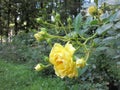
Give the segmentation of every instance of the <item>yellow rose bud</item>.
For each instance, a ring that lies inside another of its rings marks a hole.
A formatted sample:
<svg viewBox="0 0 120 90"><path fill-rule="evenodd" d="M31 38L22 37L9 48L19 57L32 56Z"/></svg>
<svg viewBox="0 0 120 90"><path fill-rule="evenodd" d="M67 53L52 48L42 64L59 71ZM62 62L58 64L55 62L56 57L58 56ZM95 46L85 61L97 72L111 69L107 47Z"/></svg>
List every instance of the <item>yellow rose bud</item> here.
<svg viewBox="0 0 120 90"><path fill-rule="evenodd" d="M34 37L35 37L37 41L40 41L48 37L48 35L46 31L43 30L39 32L35 34L34 33Z"/></svg>
<svg viewBox="0 0 120 90"><path fill-rule="evenodd" d="M103 13L103 12L100 8L98 11L99 16L100 15L104 14Z"/></svg>
<svg viewBox="0 0 120 90"><path fill-rule="evenodd" d="M44 65L42 64L37 64L35 67L36 72L37 71L41 71L44 67Z"/></svg>
<svg viewBox="0 0 120 90"><path fill-rule="evenodd" d="M38 42L40 38L40 35L37 33L33 35L35 36L33 37L35 37Z"/></svg>
<svg viewBox="0 0 120 90"><path fill-rule="evenodd" d="M77 68L81 68L85 67L86 63L87 62L83 59L85 58L80 58L82 59L78 59L76 62L76 64Z"/></svg>
<svg viewBox="0 0 120 90"><path fill-rule="evenodd" d="M89 14L93 16L96 15L97 11L97 7L95 6L90 6L88 9Z"/></svg>

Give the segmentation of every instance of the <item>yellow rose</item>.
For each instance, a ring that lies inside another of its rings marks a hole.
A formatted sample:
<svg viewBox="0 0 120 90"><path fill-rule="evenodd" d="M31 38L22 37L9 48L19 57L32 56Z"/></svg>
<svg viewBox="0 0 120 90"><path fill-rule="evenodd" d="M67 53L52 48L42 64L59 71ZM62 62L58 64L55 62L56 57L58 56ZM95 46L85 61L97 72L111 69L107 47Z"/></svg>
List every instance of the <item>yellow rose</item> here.
<svg viewBox="0 0 120 90"><path fill-rule="evenodd" d="M89 14L94 16L97 12L97 7L95 6L90 6L88 9Z"/></svg>
<svg viewBox="0 0 120 90"><path fill-rule="evenodd" d="M74 53L75 49L72 45L72 44L67 43L65 46L66 47L64 47L58 43L55 43L50 53L49 58L50 63L53 63L51 64L56 65L62 62L63 61L64 61L69 58L69 62L70 60L71 62L70 58L71 59Z"/></svg>
<svg viewBox="0 0 120 90"><path fill-rule="evenodd" d="M73 44L69 44L69 41L65 46L65 50L69 52L69 55L70 53L72 57L75 51L75 48L71 45Z"/></svg>
<svg viewBox="0 0 120 90"><path fill-rule="evenodd" d="M37 71L41 71L44 67L45 66L41 64L37 64L35 67L36 72Z"/></svg>
<svg viewBox="0 0 120 90"><path fill-rule="evenodd" d="M78 73L75 62L71 61L72 62L67 62L67 59L66 61L58 65L56 65L54 66L55 74L60 77L62 78L66 77L66 76L70 78L77 77L78 75Z"/></svg>
<svg viewBox="0 0 120 90"><path fill-rule="evenodd" d="M82 59L78 59L76 62L76 64L77 68L81 68L85 67L86 63L87 62L83 59L85 58L80 58Z"/></svg>
<svg viewBox="0 0 120 90"><path fill-rule="evenodd" d="M62 78L66 77L67 76L71 78L74 77L76 77L78 74L76 67L75 61L74 63L72 57L73 56L75 49L72 45L72 44L67 43L64 48L62 45L61 45L57 43L53 46L53 47L50 53L49 58L50 64L51 62L54 66L54 68L56 75Z"/></svg>

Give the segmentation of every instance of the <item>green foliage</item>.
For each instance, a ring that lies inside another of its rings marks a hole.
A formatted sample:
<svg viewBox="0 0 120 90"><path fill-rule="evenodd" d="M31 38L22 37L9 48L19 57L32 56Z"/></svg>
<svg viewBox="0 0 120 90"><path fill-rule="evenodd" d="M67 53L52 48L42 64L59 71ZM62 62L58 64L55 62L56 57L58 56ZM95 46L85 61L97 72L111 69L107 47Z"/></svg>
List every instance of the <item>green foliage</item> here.
<svg viewBox="0 0 120 90"><path fill-rule="evenodd" d="M64 42L66 42L68 41L72 43L72 45L77 46L75 47L79 46L76 51L78 51L74 54L78 54L75 56L81 57L85 56L86 60L88 59L88 68L84 70L80 70L81 75L80 76L83 81L100 82L100 84L103 80L109 83L112 82L114 82L118 84L120 77L119 61L120 59L120 42L119 44L120 36L120 26L119 28L120 20L120 11L115 12L115 7L111 13L108 9L104 10L105 11L103 12L108 11L109 15L105 15L108 13L104 13L100 16L101 15L93 16L82 16L82 14L78 14L75 19L72 25L69 25L72 27L69 27L68 23L67 25L61 24L61 22L59 19L56 25L53 25L51 22L48 26L47 30L49 34L50 30L48 30L54 27L48 27L52 24L55 28L55 30L53 31L50 32L54 32L56 30L58 35L51 33L54 34L52 39L59 39ZM98 1L99 0L96 0L96 4ZM62 36L61 34L62 31ZM89 56L90 53L90 58ZM102 72L102 76L101 74ZM117 8L116 9L117 11Z"/></svg>
<svg viewBox="0 0 120 90"><path fill-rule="evenodd" d="M82 17L84 17L80 14L79 13L76 17L73 25L74 25L74 28L76 32L79 32L82 22Z"/></svg>
<svg viewBox="0 0 120 90"><path fill-rule="evenodd" d="M110 23L106 24L102 26L96 30L99 35L104 33L106 31L110 29L113 25L113 23Z"/></svg>
<svg viewBox="0 0 120 90"><path fill-rule="evenodd" d="M118 85L119 85L120 74L120 70L119 68L120 64L118 64L120 59L120 45L119 41L120 39L119 35L120 31L119 25L118 25L120 21L120 11L114 13L112 13L111 12L109 17L105 16L103 20L102 18L99 24L98 22L100 21L95 22L97 21L93 20L91 21L91 26L89 26L93 28L87 30L92 30L87 34L92 34L92 31L98 34L93 40L93 42L89 42L89 43L93 43L92 51L91 58L89 58L89 63L92 65L89 65L89 66L91 70L88 70L87 75L91 74L93 75L89 77L91 77L93 82L99 81L100 83L103 80L109 82L113 82ZM99 78L99 80L96 79ZM101 81L100 79L101 77ZM104 14L103 15L104 17ZM94 21L94 24L93 22Z"/></svg>
<svg viewBox="0 0 120 90"><path fill-rule="evenodd" d="M11 43L1 45L0 48L1 50L0 54L1 52L0 58L2 58L8 61L12 61L20 63L35 63L33 64L40 62L38 61L43 62L46 55L48 55L48 52L49 48L47 43L43 41L43 43L37 43L34 38L33 36L34 32L24 33L26 32L19 32L19 34L15 36L13 37L15 38L13 38Z"/></svg>

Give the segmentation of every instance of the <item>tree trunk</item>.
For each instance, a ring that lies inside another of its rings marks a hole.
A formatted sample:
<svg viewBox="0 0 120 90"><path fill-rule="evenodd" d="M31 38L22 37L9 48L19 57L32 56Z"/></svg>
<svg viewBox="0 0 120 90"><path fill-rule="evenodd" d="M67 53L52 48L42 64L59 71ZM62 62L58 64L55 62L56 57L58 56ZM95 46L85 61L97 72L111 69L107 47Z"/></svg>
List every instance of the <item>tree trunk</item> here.
<svg viewBox="0 0 120 90"><path fill-rule="evenodd" d="M2 10L1 0L0 1L0 25L1 29L0 27L0 34L1 36L0 39L2 45L2 14L1 10Z"/></svg>
<svg viewBox="0 0 120 90"><path fill-rule="evenodd" d="M11 6L10 0L8 2L8 19L7 24L6 37L7 37L6 42L8 42L9 33L10 29L9 26L10 22L10 18Z"/></svg>
<svg viewBox="0 0 120 90"><path fill-rule="evenodd" d="M15 20L14 18L15 27L14 25L15 35L17 35L18 29L17 17L17 13L15 11L15 18L14 16Z"/></svg>

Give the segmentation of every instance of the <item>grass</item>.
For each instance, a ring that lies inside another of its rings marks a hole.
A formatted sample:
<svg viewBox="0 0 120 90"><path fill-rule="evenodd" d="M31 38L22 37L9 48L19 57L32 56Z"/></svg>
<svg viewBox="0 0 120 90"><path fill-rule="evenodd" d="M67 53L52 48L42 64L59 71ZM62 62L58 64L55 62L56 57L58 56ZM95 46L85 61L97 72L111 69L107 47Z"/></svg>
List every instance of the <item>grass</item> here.
<svg viewBox="0 0 120 90"><path fill-rule="evenodd" d="M26 65L24 64L25 65L20 64L20 65L13 63L8 62L1 60L0 61L0 90L78 90L78 85L71 86L73 87L70 89L66 86L64 81L59 78L53 77L55 78L53 78L49 76L40 76L40 74L34 71L31 67L31 66Z"/></svg>
<svg viewBox="0 0 120 90"><path fill-rule="evenodd" d="M64 83L59 82L57 78L51 79L53 78L45 77L47 78L38 76L39 74L37 73L32 69L26 65L27 66L23 65L20 65L12 63L9 63L2 60L1 62L0 60L0 90L53 90L57 86L60 86ZM56 84L56 82L58 82L57 85ZM52 83L49 82L53 81L52 82Z"/></svg>
<svg viewBox="0 0 120 90"><path fill-rule="evenodd" d="M61 79L57 77L53 77L49 75L45 75L34 71L33 66L32 66L29 64L23 64L13 63L9 61L8 63L8 61L0 60L0 90L108 90L106 89L102 89L98 88L102 86L99 85L87 82L81 84L79 83L74 82L71 80L66 80L68 82L64 82L66 81Z"/></svg>

